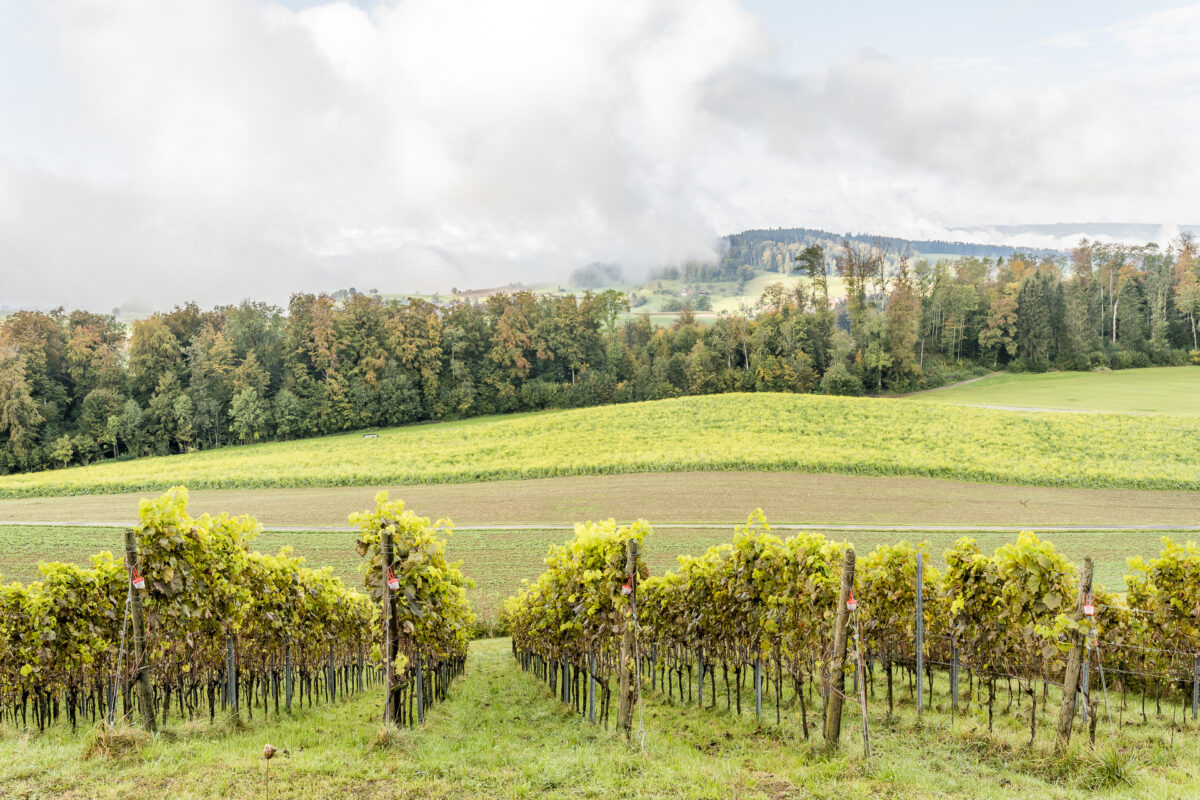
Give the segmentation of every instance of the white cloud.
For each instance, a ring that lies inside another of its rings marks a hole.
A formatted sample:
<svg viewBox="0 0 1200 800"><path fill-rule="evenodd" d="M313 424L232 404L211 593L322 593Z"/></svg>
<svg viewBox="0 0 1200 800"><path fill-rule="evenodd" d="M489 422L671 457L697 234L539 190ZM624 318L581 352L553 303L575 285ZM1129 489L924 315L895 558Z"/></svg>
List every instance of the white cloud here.
<svg viewBox="0 0 1200 800"><path fill-rule="evenodd" d="M1030 89L1006 81L1003 59L931 60L926 66L855 50L812 75L784 74L766 25L731 0L513 0L410 0L366 11L343 1L297 11L233 0L60 0L46 16L56 62L72 92L47 101L70 107L71 133L38 160L0 151L0 303L77 303L106 308L134 295L169 304L193 297L208 304L252 296L283 300L292 291L352 285L389 291L489 285L560 276L581 263L600 259L644 267L710 253L717 236L743 227L796 224L936 237L950 225L1128 214L1131 209L1169 212L1195 169L1171 124L1133 112L1128 86L1116 97L1103 86L1054 83ZM1135 26L1104 33L1111 47L1137 50L1149 36ZM988 89L974 89L950 76L956 70L988 70Z"/></svg>

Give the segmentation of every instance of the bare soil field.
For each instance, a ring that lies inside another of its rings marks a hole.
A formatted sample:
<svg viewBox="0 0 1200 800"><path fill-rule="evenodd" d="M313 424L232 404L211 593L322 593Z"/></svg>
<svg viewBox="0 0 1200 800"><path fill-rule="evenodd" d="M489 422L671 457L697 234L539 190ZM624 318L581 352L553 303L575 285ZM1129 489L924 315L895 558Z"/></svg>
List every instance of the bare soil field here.
<svg viewBox="0 0 1200 800"><path fill-rule="evenodd" d="M1029 487L904 477L876 477L776 472L686 472L583 476L474 483L389 487L390 494L421 515L451 518L457 525L558 524L612 517L623 520L646 518L652 522L735 523L759 506L773 523L884 525L1040 526L1067 525L1200 525L1200 493L1187 491ZM192 514L223 512L254 515L265 525L346 526L349 513L369 507L379 487L194 490L190 493ZM138 499L150 493L0 499L0 521L127 524L136 519Z"/></svg>

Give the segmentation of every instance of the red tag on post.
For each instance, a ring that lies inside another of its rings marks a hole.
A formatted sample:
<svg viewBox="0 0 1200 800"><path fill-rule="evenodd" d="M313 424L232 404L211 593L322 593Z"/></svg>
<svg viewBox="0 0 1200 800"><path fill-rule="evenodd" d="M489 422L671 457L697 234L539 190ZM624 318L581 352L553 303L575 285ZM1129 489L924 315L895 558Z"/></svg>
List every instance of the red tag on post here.
<svg viewBox="0 0 1200 800"><path fill-rule="evenodd" d="M135 564L132 568L132 583L135 588L141 590L145 588L145 581L138 571Z"/></svg>
<svg viewBox="0 0 1200 800"><path fill-rule="evenodd" d="M1087 617L1093 617L1095 614L1095 609L1090 592L1086 597L1082 609L1083 615Z"/></svg>
<svg viewBox="0 0 1200 800"><path fill-rule="evenodd" d="M627 596L631 595L633 590L631 584L632 578L630 577L622 587L621 590L622 595Z"/></svg>
<svg viewBox="0 0 1200 800"><path fill-rule="evenodd" d="M849 595L846 604L847 609L849 612L853 612L858 608L858 604L854 596L853 588L851 587Z"/></svg>
<svg viewBox="0 0 1200 800"><path fill-rule="evenodd" d="M389 589L393 591L397 590L399 587L399 580L394 576L394 572L390 566L388 569L388 577L387 584Z"/></svg>

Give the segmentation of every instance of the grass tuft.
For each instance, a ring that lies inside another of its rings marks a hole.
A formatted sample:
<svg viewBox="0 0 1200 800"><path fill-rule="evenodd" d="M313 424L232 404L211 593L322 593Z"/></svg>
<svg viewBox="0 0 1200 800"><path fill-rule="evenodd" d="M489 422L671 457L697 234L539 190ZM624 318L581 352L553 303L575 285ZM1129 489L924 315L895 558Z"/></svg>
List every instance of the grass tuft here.
<svg viewBox="0 0 1200 800"><path fill-rule="evenodd" d="M1119 751L1113 744L1097 753L1091 754L1086 760L1086 768L1085 777L1089 779L1085 781L1085 788L1095 789L1106 788L1121 784L1133 785L1134 766L1130 756Z"/></svg>
<svg viewBox="0 0 1200 800"><path fill-rule="evenodd" d="M111 760L117 760L139 751L149 742L151 737L143 730L135 728L127 728L111 729L102 724L95 727L88 734L82 756L85 760L100 757Z"/></svg>

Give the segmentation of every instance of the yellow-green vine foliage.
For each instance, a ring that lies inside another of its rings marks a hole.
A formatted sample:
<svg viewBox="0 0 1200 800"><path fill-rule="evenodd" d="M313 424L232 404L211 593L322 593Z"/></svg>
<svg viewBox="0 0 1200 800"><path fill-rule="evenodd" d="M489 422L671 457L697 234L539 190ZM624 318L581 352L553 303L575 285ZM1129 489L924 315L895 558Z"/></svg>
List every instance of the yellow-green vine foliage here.
<svg viewBox="0 0 1200 800"><path fill-rule="evenodd" d="M414 664L414 655L435 661L466 655L475 619L466 597L466 589L474 585L462 572L459 563L446 561L444 538L452 534L453 524L443 518L434 522L407 509L401 500L389 501L388 492L377 493L375 508L350 514L350 522L361 530L356 546L360 555L368 559L364 567L364 583L377 607L382 609L382 578L385 568L382 551L382 530L391 529L393 544L392 570L400 585L395 593L394 614L401 636L396 658L397 674L403 674L406 666Z"/></svg>
<svg viewBox="0 0 1200 800"><path fill-rule="evenodd" d="M941 600L941 575L930 563L927 541L917 545L904 541L894 545L880 545L858 563L856 571L860 594L858 598L863 635L872 648L886 663L911 663L915 657L916 615L916 559L921 557L923 564L923 584L922 607L924 622L926 653L942 653L945 644L939 637L945 635L947 628Z"/></svg>
<svg viewBox="0 0 1200 800"><path fill-rule="evenodd" d="M518 651L534 653L548 659L565 660L582 667L590 656L599 659L602 674L610 668L622 627L622 617L629 611L630 599L621 591L629 576L626 572L626 550L628 541L642 542L652 529L643 519L626 526L611 520L576 524L574 538L564 545L551 547L545 561L547 569L533 584L525 583L519 593L506 601L503 613ZM638 556L639 577L648 577L648 570ZM639 590L644 598L655 590L644 585ZM648 612L644 603L638 610L643 623Z"/></svg>
<svg viewBox="0 0 1200 800"><path fill-rule="evenodd" d="M224 672L227 643L234 638L242 669L262 674L281 665L284 648L290 646L296 666L326 664L332 655L346 663L370 640L374 611L365 596L348 590L328 569L308 570L286 550L275 557L249 552L248 547L261 528L253 518L224 515L193 518L187 514L188 490L177 486L159 497L141 501L136 532L140 571L147 583L143 592L147 655L153 683L175 693L208 686ZM130 582L127 566L106 552L92 557L90 567L43 562L41 582L0 586L0 699L18 704L23 695L47 697L106 687L114 674ZM126 686L137 666L127 648L122 679Z"/></svg>
<svg viewBox="0 0 1200 800"><path fill-rule="evenodd" d="M658 644L703 653L708 660L719 659L739 665L757 658L778 659L795 677L824 664L831 642L845 543L828 542L821 534L800 533L784 541L773 535L760 508L749 515L746 526L735 529L734 542L711 547L698 557L680 556L679 571L645 581L641 602L644 639Z"/></svg>

